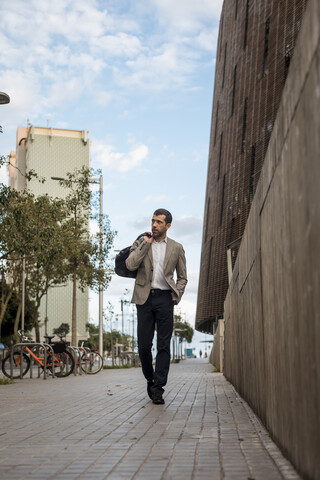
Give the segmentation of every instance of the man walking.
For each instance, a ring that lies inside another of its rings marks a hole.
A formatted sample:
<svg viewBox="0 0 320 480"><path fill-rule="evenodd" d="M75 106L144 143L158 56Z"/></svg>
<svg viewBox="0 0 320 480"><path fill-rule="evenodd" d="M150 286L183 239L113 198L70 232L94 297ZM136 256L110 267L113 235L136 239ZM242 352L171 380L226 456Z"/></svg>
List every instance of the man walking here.
<svg viewBox="0 0 320 480"><path fill-rule="evenodd" d="M184 251L182 245L167 237L167 231L170 227L172 222L172 216L170 212L164 209L159 209L154 212L152 219L152 231L134 242L131 248L129 256L126 261L127 268L132 271L137 270L137 274L131 302L137 305L138 325L138 349L144 375L147 381L147 391L154 404L164 404L163 394L167 379L170 363L170 344L173 328L173 307L178 304L183 294L187 281L186 263ZM155 326L157 326L157 352L155 369L153 369L152 356L151 352ZM176 271L176 280L173 279Z"/></svg>

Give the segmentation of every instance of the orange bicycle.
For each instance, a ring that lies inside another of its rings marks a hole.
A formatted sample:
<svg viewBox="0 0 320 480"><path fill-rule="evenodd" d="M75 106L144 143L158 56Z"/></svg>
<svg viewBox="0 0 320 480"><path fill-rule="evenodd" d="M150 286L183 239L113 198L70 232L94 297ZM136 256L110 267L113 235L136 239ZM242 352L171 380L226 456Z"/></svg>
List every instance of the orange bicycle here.
<svg viewBox="0 0 320 480"><path fill-rule="evenodd" d="M18 332L21 342L23 343L27 342L28 344L20 346L13 352L12 357L10 351L2 361L2 372L9 378L20 378L21 372L23 377L30 370L31 358L43 371L45 366L44 350L46 350L47 361L46 362L47 369L52 372L53 368L55 376L60 377L65 377L70 375L74 369L74 360L72 354L67 350L64 342L58 342L51 345L54 353L53 355L48 347L36 345L33 347L29 338L24 336L23 331Z"/></svg>

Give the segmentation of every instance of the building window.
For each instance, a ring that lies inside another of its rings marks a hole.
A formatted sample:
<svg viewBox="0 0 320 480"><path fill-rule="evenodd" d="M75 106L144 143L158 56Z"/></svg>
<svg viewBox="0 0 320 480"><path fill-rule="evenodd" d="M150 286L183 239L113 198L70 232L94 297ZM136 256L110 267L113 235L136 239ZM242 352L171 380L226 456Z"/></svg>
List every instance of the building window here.
<svg viewBox="0 0 320 480"><path fill-rule="evenodd" d="M221 59L222 48L223 36L223 22L224 18L222 15L221 20L220 33L220 37L219 41L220 39L219 52L219 62Z"/></svg>
<svg viewBox="0 0 320 480"><path fill-rule="evenodd" d="M290 45L287 45L286 49L285 58L285 71L284 73L285 77L285 81L286 79L288 74L289 66L290 68L291 56L291 52Z"/></svg>
<svg viewBox="0 0 320 480"><path fill-rule="evenodd" d="M268 73L268 58L269 42L270 22L270 18L268 18L266 22L265 31L265 36L264 51L263 70L263 76L266 76Z"/></svg>
<svg viewBox="0 0 320 480"><path fill-rule="evenodd" d="M236 91L237 73L237 64L234 69L233 87L232 99L232 103L231 116L234 114L235 98Z"/></svg>
<svg viewBox="0 0 320 480"><path fill-rule="evenodd" d="M220 147L219 151L218 168L218 179L220 178L221 162L222 152L223 136L223 131L220 136Z"/></svg>
<svg viewBox="0 0 320 480"><path fill-rule="evenodd" d="M246 140L246 136L247 118L247 111L248 97L245 98L243 117L243 125L242 132L241 149L241 153L244 153Z"/></svg>
<svg viewBox="0 0 320 480"><path fill-rule="evenodd" d="M216 140L218 125L219 108L219 103L218 101L217 106L216 117L215 128L214 143L214 147L216 144Z"/></svg>
<svg viewBox="0 0 320 480"><path fill-rule="evenodd" d="M223 74L222 83L222 88L224 88L225 76L226 65L227 55L227 48L228 44L226 43L225 45L224 60Z"/></svg>
<svg viewBox="0 0 320 480"><path fill-rule="evenodd" d="M249 0L247 0L246 5L246 11L245 24L244 41L244 49L246 48L247 44L248 31L249 15Z"/></svg>
<svg viewBox="0 0 320 480"><path fill-rule="evenodd" d="M234 236L235 224L235 218L233 217L231 221L230 237L230 243L234 240Z"/></svg>
<svg viewBox="0 0 320 480"><path fill-rule="evenodd" d="M207 207L206 215L205 232L205 241L207 241L208 227L210 216L210 197L208 198Z"/></svg>
<svg viewBox="0 0 320 480"><path fill-rule="evenodd" d="M224 210L225 192L226 174L224 174L223 178L222 191L221 202L220 219L220 227L222 224L223 214Z"/></svg>
<svg viewBox="0 0 320 480"><path fill-rule="evenodd" d="M207 286L209 286L209 282L211 269L212 253L213 242L213 238L212 236L210 240L209 253L209 260L207 266L208 264L207 273Z"/></svg>
<svg viewBox="0 0 320 480"><path fill-rule="evenodd" d="M254 193L254 186L255 168L255 164L256 150L256 146L254 145L252 146L251 157L250 177L249 190L249 201L250 205L252 204Z"/></svg>

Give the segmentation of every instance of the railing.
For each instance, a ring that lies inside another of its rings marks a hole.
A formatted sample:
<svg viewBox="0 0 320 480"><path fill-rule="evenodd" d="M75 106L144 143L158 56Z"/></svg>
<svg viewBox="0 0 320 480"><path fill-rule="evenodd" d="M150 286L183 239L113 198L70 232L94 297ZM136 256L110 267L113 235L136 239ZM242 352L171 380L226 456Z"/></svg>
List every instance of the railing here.
<svg viewBox="0 0 320 480"><path fill-rule="evenodd" d="M123 365L125 364L130 365L136 367L140 366L140 361L138 353L129 351L124 351L126 352L121 352L120 355L121 364Z"/></svg>

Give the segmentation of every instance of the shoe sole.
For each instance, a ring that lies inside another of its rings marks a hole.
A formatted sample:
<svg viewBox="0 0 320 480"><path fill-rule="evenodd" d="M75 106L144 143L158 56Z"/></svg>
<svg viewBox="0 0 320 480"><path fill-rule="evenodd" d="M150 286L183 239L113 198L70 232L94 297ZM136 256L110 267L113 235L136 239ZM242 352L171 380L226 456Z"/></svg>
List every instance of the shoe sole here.
<svg viewBox="0 0 320 480"><path fill-rule="evenodd" d="M158 405L162 405L166 403L165 402L164 399L154 399L156 400L152 400L154 404Z"/></svg>

